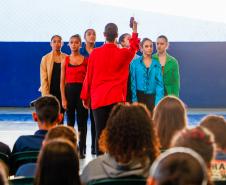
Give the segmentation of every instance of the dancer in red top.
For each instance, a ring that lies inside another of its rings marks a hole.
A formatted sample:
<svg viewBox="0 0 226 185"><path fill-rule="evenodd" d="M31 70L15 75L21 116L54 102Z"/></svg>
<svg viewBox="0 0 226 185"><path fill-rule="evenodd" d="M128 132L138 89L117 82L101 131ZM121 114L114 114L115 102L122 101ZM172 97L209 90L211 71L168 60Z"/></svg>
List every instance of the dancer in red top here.
<svg viewBox="0 0 226 185"><path fill-rule="evenodd" d="M102 131L105 127L108 116L113 106L119 102L126 102L127 82L129 71L129 65L139 47L139 41L137 31L137 23L133 20L133 30L132 37L130 40L130 48L118 48L115 41L118 36L118 28L114 23L110 23L105 26L104 35L106 39L106 43L102 47L94 49L89 57L88 66L86 77L83 86L81 97L83 101L84 106L87 108L91 105L93 112L95 122L97 139L96 140L96 149L97 155L101 154L98 149L98 139Z"/></svg>
<svg viewBox="0 0 226 185"><path fill-rule="evenodd" d="M79 142L80 158L85 158L84 152L86 144L87 124L88 115L88 111L83 106L82 101L80 97L83 82L86 74L87 68L87 59L79 53L79 49L81 46L81 39L79 35L72 35L69 42L69 46L71 50L71 55L66 57L65 61L61 64L61 87L62 105L66 111L67 117L67 124L74 128L75 120L75 109L77 113L77 120L79 135Z"/></svg>

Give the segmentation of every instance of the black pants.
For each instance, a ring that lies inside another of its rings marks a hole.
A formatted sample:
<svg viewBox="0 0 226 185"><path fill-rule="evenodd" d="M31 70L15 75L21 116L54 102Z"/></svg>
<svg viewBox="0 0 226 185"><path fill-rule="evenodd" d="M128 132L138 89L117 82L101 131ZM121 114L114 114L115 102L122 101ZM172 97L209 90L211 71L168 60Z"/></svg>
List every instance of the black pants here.
<svg viewBox="0 0 226 185"><path fill-rule="evenodd" d="M66 112L67 116L67 125L73 127L74 129L75 121L75 109L77 113L77 120L79 136L79 146L80 152L84 153L85 148L86 144L87 127L88 111L88 110L83 107L82 100L80 99L80 95L82 87L82 83L70 83L65 85L65 90L67 102L67 108Z"/></svg>
<svg viewBox="0 0 226 185"><path fill-rule="evenodd" d="M95 146L96 136L95 123L93 113L93 112L90 108L90 113L91 127L91 150L94 151L95 151Z"/></svg>
<svg viewBox="0 0 226 185"><path fill-rule="evenodd" d="M155 104L155 95L153 94L146 94L142 91L137 90L137 96L138 102L145 104L151 113L151 115L152 115Z"/></svg>
<svg viewBox="0 0 226 185"><path fill-rule="evenodd" d="M96 134L96 153L97 155L101 155L102 153L103 152L99 151L98 141L100 137L102 130L106 127L106 123L110 113L112 109L115 104L111 104L113 105L110 105L98 108L93 110L93 114L95 122Z"/></svg>
<svg viewBox="0 0 226 185"><path fill-rule="evenodd" d="M58 124L63 124L64 122L64 115L65 111L62 105L62 102L60 90L59 91L59 92L55 90L55 91L52 89L50 89L50 94L54 96L59 100L60 106L60 112L62 113L63 117L60 123Z"/></svg>

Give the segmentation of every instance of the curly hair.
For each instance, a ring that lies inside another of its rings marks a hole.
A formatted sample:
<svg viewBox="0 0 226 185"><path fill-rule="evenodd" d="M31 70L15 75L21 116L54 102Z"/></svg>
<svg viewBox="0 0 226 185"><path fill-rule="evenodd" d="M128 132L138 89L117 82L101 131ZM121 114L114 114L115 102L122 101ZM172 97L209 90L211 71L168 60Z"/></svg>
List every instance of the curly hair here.
<svg viewBox="0 0 226 185"><path fill-rule="evenodd" d="M117 104L113 109L108 119L106 127L103 131L100 138L99 143L101 151L107 152L116 159L117 162L124 163L128 163L129 161L139 159L143 165L148 158L152 163L159 154L159 144L157 136L153 126L150 113L145 106L141 104L135 105L131 105Z"/></svg>

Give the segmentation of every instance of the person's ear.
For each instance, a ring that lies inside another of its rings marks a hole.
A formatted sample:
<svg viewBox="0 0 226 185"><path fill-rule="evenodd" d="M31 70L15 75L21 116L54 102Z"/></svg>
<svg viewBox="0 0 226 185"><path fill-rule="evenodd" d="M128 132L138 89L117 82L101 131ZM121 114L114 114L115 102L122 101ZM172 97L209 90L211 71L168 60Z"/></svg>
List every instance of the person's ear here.
<svg viewBox="0 0 226 185"><path fill-rule="evenodd" d="M169 49L169 45L170 45L168 41L166 49L167 51Z"/></svg>
<svg viewBox="0 0 226 185"><path fill-rule="evenodd" d="M150 177L148 177L146 184L147 185L155 185L155 181L154 178Z"/></svg>
<svg viewBox="0 0 226 185"><path fill-rule="evenodd" d="M36 112L33 112L32 115L34 121L37 122L38 121L38 117Z"/></svg>
<svg viewBox="0 0 226 185"><path fill-rule="evenodd" d="M58 114L57 123L60 123L63 119L63 114L61 113Z"/></svg>
<svg viewBox="0 0 226 185"><path fill-rule="evenodd" d="M42 142L42 147L44 147L46 143L46 141L44 139Z"/></svg>

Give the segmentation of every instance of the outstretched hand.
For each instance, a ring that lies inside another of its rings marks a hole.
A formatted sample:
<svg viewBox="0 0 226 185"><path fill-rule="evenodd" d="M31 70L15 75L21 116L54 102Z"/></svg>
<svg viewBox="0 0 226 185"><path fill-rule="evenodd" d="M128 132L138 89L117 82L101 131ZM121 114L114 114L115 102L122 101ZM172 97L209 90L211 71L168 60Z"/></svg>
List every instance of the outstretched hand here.
<svg viewBox="0 0 226 185"><path fill-rule="evenodd" d="M133 24L133 28L132 26L133 33L137 33L137 23L134 19Z"/></svg>

